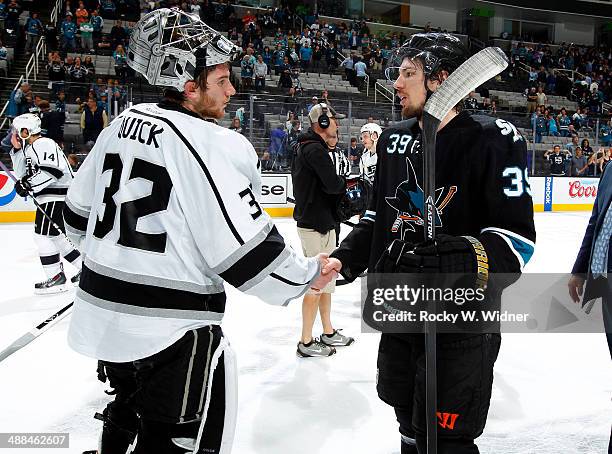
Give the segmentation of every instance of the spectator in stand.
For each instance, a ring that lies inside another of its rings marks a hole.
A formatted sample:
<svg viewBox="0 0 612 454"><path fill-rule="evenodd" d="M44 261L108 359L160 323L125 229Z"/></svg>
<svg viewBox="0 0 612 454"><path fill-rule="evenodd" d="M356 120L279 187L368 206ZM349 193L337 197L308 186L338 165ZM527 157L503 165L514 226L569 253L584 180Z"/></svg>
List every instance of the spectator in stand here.
<svg viewBox="0 0 612 454"><path fill-rule="evenodd" d="M44 32L43 24L38 18L38 12L32 12L30 16L25 23L26 39L25 51L29 54L34 52L39 41Z"/></svg>
<svg viewBox="0 0 612 454"><path fill-rule="evenodd" d="M468 96L464 101L464 108L469 110L474 111L478 110L478 101L475 96L475 92L471 91Z"/></svg>
<svg viewBox="0 0 612 454"><path fill-rule="evenodd" d="M307 107L307 112L309 113L314 106L318 104L319 104L318 98L315 96L313 96L311 100L311 102Z"/></svg>
<svg viewBox="0 0 612 454"><path fill-rule="evenodd" d="M287 114L287 119L285 123L285 130L289 133L291 130L293 121L297 120L296 119L295 114L293 111L288 111Z"/></svg>
<svg viewBox="0 0 612 454"><path fill-rule="evenodd" d="M603 120L600 127L599 134L600 140L603 146L609 147L612 141L612 120L606 120L608 121Z"/></svg>
<svg viewBox="0 0 612 454"><path fill-rule="evenodd" d="M5 0L0 0L0 35L5 29L5 22L7 14L7 5L5 4Z"/></svg>
<svg viewBox="0 0 612 454"><path fill-rule="evenodd" d="M282 124L279 124L277 128L271 131L270 136L270 149L269 147L270 156L273 162L272 165L272 170L281 170L285 166L286 162L285 152L284 148L284 144L287 133L285 132Z"/></svg>
<svg viewBox="0 0 612 454"><path fill-rule="evenodd" d="M245 54L241 62L241 83L243 89L251 89L253 84L254 68L251 62L249 54Z"/></svg>
<svg viewBox="0 0 612 454"><path fill-rule="evenodd" d="M16 0L11 0L6 10L5 28L8 33L18 37L19 23L19 17L22 11L19 5Z"/></svg>
<svg viewBox="0 0 612 454"><path fill-rule="evenodd" d="M546 83L546 91L549 93L555 93L556 85L556 76L553 70L550 70L548 73Z"/></svg>
<svg viewBox="0 0 612 454"><path fill-rule="evenodd" d="M49 102L46 100L42 100L38 106L40 110L41 123L41 127L43 131L43 136L53 139L56 142L61 146L63 146L64 138L64 127L66 116L63 112L51 111Z"/></svg>
<svg viewBox="0 0 612 454"><path fill-rule="evenodd" d="M544 153L544 159L549 160L550 164L550 176L565 176L565 162L569 159L567 153L561 153L561 149L560 145L554 145L553 150L549 150Z"/></svg>
<svg viewBox="0 0 612 454"><path fill-rule="evenodd" d="M293 80L291 76L292 69L287 56L285 56L282 65L281 63L280 71L279 86L283 88L288 88L293 87Z"/></svg>
<svg viewBox="0 0 612 454"><path fill-rule="evenodd" d="M238 117L234 117L232 120L232 122L228 129L232 130L240 134L244 133L243 132L243 131L240 120Z"/></svg>
<svg viewBox="0 0 612 454"><path fill-rule="evenodd" d="M351 164L351 173L359 174L359 164L361 156L363 152L363 145L357 143L357 138L350 138L350 145L347 150L346 154Z"/></svg>
<svg viewBox="0 0 612 454"><path fill-rule="evenodd" d="M111 46L112 45L108 36L106 35L102 35L99 42L96 45L98 50L97 53L108 55L108 51L110 50Z"/></svg>
<svg viewBox="0 0 612 454"><path fill-rule="evenodd" d="M579 143L578 144L579 139L578 135L572 135L571 138L571 142L565 145L565 149L569 152L572 157L573 155L574 157L576 148L580 148Z"/></svg>
<svg viewBox="0 0 612 454"><path fill-rule="evenodd" d="M535 89L535 85L537 84L537 78L538 74L533 67L531 67L529 68L528 79L529 85L534 87Z"/></svg>
<svg viewBox="0 0 612 454"><path fill-rule="evenodd" d="M360 90L364 89L364 85L367 74L367 66L361 58L358 58L356 63L354 64L355 78L356 85Z"/></svg>
<svg viewBox="0 0 612 454"><path fill-rule="evenodd" d="M325 48L325 58L327 66L328 71L333 72L338 66L338 57L339 53L335 42L332 42L329 46Z"/></svg>
<svg viewBox="0 0 612 454"><path fill-rule="evenodd" d="M267 65L268 74L270 74L272 66L273 66L273 54L269 47L265 46L263 51L261 55L262 55L263 62Z"/></svg>
<svg viewBox="0 0 612 454"><path fill-rule="evenodd" d="M81 23L79 28L80 32L81 47L83 51L87 51L92 52L94 51L93 34L93 25L88 21L86 21Z"/></svg>
<svg viewBox="0 0 612 454"><path fill-rule="evenodd" d="M54 111L61 112L65 115L66 110L65 93L62 89L57 93L57 97L54 103Z"/></svg>
<svg viewBox="0 0 612 454"><path fill-rule="evenodd" d="M313 54L313 50L310 46L310 42L305 42L302 46L299 53L301 67L303 71L307 71L310 67L312 59Z"/></svg>
<svg viewBox="0 0 612 454"><path fill-rule="evenodd" d="M104 23L104 19L99 15L99 9L94 9L90 18L90 22L93 28L93 37L95 44L99 41L102 31Z"/></svg>
<svg viewBox="0 0 612 454"><path fill-rule="evenodd" d="M343 60L340 66L344 68L346 77L350 84L354 86L356 85L355 77L354 62L354 57L356 56L352 53Z"/></svg>
<svg viewBox="0 0 612 454"><path fill-rule="evenodd" d="M291 111L292 112L298 112L298 108L300 107L300 100L296 92L295 87L291 86L288 90L288 92L283 101L283 106L282 110L287 112Z"/></svg>
<svg viewBox="0 0 612 454"><path fill-rule="evenodd" d="M599 164L599 174L602 175L605 170L606 166L609 165L612 160L612 149L605 150L604 151L602 147L603 153L603 155L601 159L600 157Z"/></svg>
<svg viewBox="0 0 612 454"><path fill-rule="evenodd" d="M67 14L64 21L63 20L61 28L62 42L62 48L64 52L73 51L73 53L76 49L76 38L77 28L72 19L72 14Z"/></svg>
<svg viewBox="0 0 612 454"><path fill-rule="evenodd" d="M50 57L47 66L48 77L50 84L51 89L55 94L62 90L64 85L64 82L66 78L66 71L63 63L58 52L53 52Z"/></svg>
<svg viewBox="0 0 612 454"><path fill-rule="evenodd" d="M127 74L127 56L123 45L119 44L113 53L113 57L114 63L115 74L120 80L122 84L126 82Z"/></svg>
<svg viewBox="0 0 612 454"><path fill-rule="evenodd" d="M531 114L536 111L536 108L538 104L536 89L535 87L531 87L527 96L527 114Z"/></svg>
<svg viewBox="0 0 612 454"><path fill-rule="evenodd" d="M111 43L115 48L119 45L124 46L128 37L127 33L123 25L121 20L117 20L111 30L110 35Z"/></svg>
<svg viewBox="0 0 612 454"><path fill-rule="evenodd" d="M286 49L282 47L281 43L277 44L276 49L273 54L273 58L275 73L275 75L280 75L281 73L281 66L282 66L287 53Z"/></svg>
<svg viewBox="0 0 612 454"><path fill-rule="evenodd" d="M323 50L322 50L321 46L317 44L314 48L312 55L312 70L315 72L319 71L322 67Z"/></svg>
<svg viewBox="0 0 612 454"><path fill-rule="evenodd" d="M532 117L532 127L535 128L535 143L542 143L542 137L547 134L547 130L546 119L543 114L541 106L538 106Z"/></svg>
<svg viewBox="0 0 612 454"><path fill-rule="evenodd" d="M571 123L571 119L567 114L566 108L562 108L557 118L557 123L558 121L560 135L563 137L570 137L570 132L569 127Z"/></svg>
<svg viewBox="0 0 612 454"><path fill-rule="evenodd" d="M8 75L8 50L0 40L0 71L1 69L4 73L4 77Z"/></svg>
<svg viewBox="0 0 612 454"><path fill-rule="evenodd" d="M537 95L536 93L537 100L537 104L541 106L543 106L547 104L547 97L545 93L544 94L543 86L539 86L537 90Z"/></svg>
<svg viewBox="0 0 612 454"><path fill-rule="evenodd" d="M84 142L89 145L93 145L97 139L97 138L103 129L108 126L108 118L106 112L98 108L97 101L93 98L88 98L86 106L82 113L80 123L83 135Z"/></svg>
<svg viewBox="0 0 612 454"><path fill-rule="evenodd" d="M116 11L117 9L115 4L113 0L101 0L100 12L103 18L107 19L111 19L111 20L116 18Z"/></svg>
<svg viewBox="0 0 612 454"><path fill-rule="evenodd" d="M596 170L597 172L596 163L596 156L593 149L590 145L589 139L585 138L581 142L581 148L587 160L589 168L587 172L587 176L597 176Z"/></svg>
<svg viewBox="0 0 612 454"><path fill-rule="evenodd" d="M540 88L544 88L546 85L547 77L548 75L544 67L545 66L541 66L537 76L538 86ZM539 103L541 105L545 103Z"/></svg>
<svg viewBox="0 0 612 454"><path fill-rule="evenodd" d="M584 127L588 125L588 120L586 114L585 114L583 109L579 107L572 117L572 123L574 127L575 130L578 131ZM582 150L586 153L584 149Z"/></svg>
<svg viewBox="0 0 612 454"><path fill-rule="evenodd" d="M78 27L82 26L80 25L89 21L89 13L85 7L83 1L79 1L78 6L75 13L76 19L76 23L77 27Z"/></svg>
<svg viewBox="0 0 612 454"><path fill-rule="evenodd" d="M254 66L255 84L255 88L258 92L265 88L265 79L268 72L268 68L266 64L263 60L263 56L258 54L257 61Z"/></svg>
<svg viewBox="0 0 612 454"><path fill-rule="evenodd" d="M559 136L559 126L556 119L551 112L550 114L549 112L547 119L547 132L548 136L555 136L555 137Z"/></svg>
<svg viewBox="0 0 612 454"><path fill-rule="evenodd" d="M86 67L82 65L81 57L76 57L74 61L74 65L69 68L69 73L71 82L70 87L70 91L73 96L78 97L82 96L86 88L86 84L88 80L88 71Z"/></svg>
<svg viewBox="0 0 612 454"><path fill-rule="evenodd" d="M17 107L18 115L28 112L31 105L32 93L31 88L28 82L23 82L18 90L17 88L14 96L14 100ZM28 96L31 99L28 102Z"/></svg>
<svg viewBox="0 0 612 454"><path fill-rule="evenodd" d="M88 72L88 79L93 81L93 77L95 76L95 66L93 61L92 56L88 55L89 56L86 56L82 64L87 70Z"/></svg>
<svg viewBox="0 0 612 454"><path fill-rule="evenodd" d="M576 147L574 151L574 155L571 157L570 174L573 177L580 177L585 176L588 168L587 161L586 157L584 156L581 147Z"/></svg>

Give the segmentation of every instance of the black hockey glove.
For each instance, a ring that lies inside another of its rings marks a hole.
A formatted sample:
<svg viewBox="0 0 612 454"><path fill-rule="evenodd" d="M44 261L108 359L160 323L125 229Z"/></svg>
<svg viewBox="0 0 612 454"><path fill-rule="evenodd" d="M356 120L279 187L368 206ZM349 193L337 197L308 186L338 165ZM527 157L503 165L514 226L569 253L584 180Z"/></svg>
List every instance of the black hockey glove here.
<svg viewBox="0 0 612 454"><path fill-rule="evenodd" d="M433 242L429 241L420 243L415 246L400 240L395 240L387 249L376 266L376 272L397 273L419 273L438 274L442 273L467 274L477 275L476 287L486 287L488 276L488 258L483 246L478 240L472 237L453 236L440 233Z"/></svg>
<svg viewBox="0 0 612 454"><path fill-rule="evenodd" d="M23 197L27 197L30 193L32 190L32 188L27 178L28 177L23 177L23 178L16 182L14 186L16 191L19 196Z"/></svg>

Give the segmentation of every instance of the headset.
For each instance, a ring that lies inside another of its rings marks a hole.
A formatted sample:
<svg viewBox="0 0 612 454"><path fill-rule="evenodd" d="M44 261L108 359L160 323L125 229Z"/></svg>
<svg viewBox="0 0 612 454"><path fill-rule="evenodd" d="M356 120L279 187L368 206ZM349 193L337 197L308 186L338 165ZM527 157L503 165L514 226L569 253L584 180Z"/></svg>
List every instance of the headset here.
<svg viewBox="0 0 612 454"><path fill-rule="evenodd" d="M328 110L326 104L318 104L321 106L322 112L317 121L318 125L323 129L327 129L330 125L330 119L327 114Z"/></svg>

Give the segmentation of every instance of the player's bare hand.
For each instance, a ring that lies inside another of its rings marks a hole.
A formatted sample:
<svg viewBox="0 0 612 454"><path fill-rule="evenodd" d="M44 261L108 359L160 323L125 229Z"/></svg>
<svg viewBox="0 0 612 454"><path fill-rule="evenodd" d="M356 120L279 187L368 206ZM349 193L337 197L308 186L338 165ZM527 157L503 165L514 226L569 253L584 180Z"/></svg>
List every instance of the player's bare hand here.
<svg viewBox="0 0 612 454"><path fill-rule="evenodd" d="M15 132L14 131L12 135L11 133L11 143L14 149L21 149L21 142L19 138L17 137L17 133Z"/></svg>
<svg viewBox="0 0 612 454"><path fill-rule="evenodd" d="M322 274L326 274L334 270L337 274L341 271L342 267L342 263L336 258L328 258L327 262L324 266L323 265Z"/></svg>
<svg viewBox="0 0 612 454"><path fill-rule="evenodd" d="M568 282L569 295L575 303L579 303L582 295L585 281L583 277L577 275L573 275Z"/></svg>

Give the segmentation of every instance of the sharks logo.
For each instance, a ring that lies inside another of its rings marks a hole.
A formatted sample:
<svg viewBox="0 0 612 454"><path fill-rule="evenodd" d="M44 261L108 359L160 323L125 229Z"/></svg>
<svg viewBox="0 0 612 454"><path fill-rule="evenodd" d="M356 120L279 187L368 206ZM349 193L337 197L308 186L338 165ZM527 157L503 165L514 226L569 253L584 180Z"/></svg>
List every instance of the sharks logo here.
<svg viewBox="0 0 612 454"><path fill-rule="evenodd" d="M397 211L397 216L392 226L391 231L396 234L399 230L402 240L406 232L415 232L415 225L422 226L424 222L425 203L424 202L424 193L418 182L415 171L410 159L407 158L407 179L398 185L394 197L386 197L386 202ZM442 187L435 190L436 208L436 212L434 216L436 227L442 227L441 215L443 210L448 204L457 191L457 186L450 186L447 192Z"/></svg>

